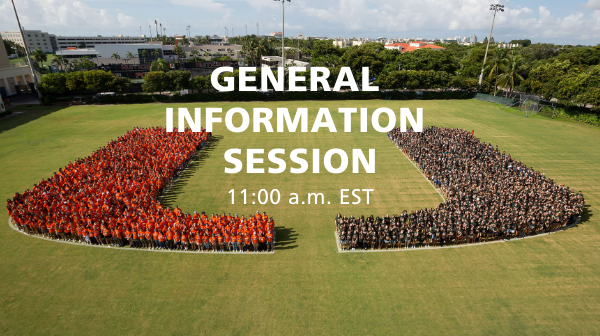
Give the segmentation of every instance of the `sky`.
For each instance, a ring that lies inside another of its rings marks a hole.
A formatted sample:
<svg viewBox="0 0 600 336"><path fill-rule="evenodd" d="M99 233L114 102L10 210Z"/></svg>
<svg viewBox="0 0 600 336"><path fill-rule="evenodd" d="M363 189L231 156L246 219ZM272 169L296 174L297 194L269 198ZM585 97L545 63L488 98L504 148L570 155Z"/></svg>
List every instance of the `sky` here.
<svg viewBox="0 0 600 336"><path fill-rule="evenodd" d="M165 27L167 35L185 34L188 24L192 35L240 35L257 33L257 22L261 36L282 29L281 1L265 0L80 0L14 0L23 28L47 31L56 35L111 36L121 35L132 36L149 35L151 25L152 35L156 34L155 19ZM304 36L395 38L442 38L476 35L480 41L488 36L493 14L489 9L491 1L477 0L375 0L292 0L285 3L285 35L292 38L302 32ZM600 43L600 0L493 0L505 6L505 11L497 13L493 35L496 41L509 41L515 39L530 39L535 43L540 42L544 43L596 45ZM10 0L0 0L0 31L18 29Z"/></svg>

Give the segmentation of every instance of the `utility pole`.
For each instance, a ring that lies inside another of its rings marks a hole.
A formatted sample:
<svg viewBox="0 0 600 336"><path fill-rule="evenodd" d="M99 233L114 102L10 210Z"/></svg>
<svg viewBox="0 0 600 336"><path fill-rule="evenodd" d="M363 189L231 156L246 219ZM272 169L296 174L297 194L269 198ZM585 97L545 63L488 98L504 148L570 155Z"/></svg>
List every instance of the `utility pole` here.
<svg viewBox="0 0 600 336"><path fill-rule="evenodd" d="M245 26L245 31L247 36L247 23Z"/></svg>
<svg viewBox="0 0 600 336"><path fill-rule="evenodd" d="M504 12L504 5L495 4L491 4L489 9L494 11L494 14L487 45L481 72L479 79L479 86L481 86L484 72L485 64L487 60L487 57L490 43L492 36L492 32L494 24L496 13L499 11Z"/></svg>
<svg viewBox="0 0 600 336"><path fill-rule="evenodd" d="M149 25L149 28L150 38L152 42L153 35L152 37L151 30L151 25Z"/></svg>
<svg viewBox="0 0 600 336"><path fill-rule="evenodd" d="M157 20L155 20L155 24L157 37L157 39L159 34L158 31L158 25ZM162 28L162 25L161 26Z"/></svg>
<svg viewBox="0 0 600 336"><path fill-rule="evenodd" d="M19 26L20 33L24 43L24 47L26 54L26 56L28 60L29 66L36 91L37 92L40 104L42 104L42 97L41 93L38 88L38 84L37 80L30 55L28 46L26 38L24 35L23 28L20 24L20 22L14 2L14 0L11 0L15 14L18 26ZM18 82L14 84L18 86Z"/></svg>
<svg viewBox="0 0 600 336"><path fill-rule="evenodd" d="M258 22L256 23L257 29L257 37L260 36L259 33L259 23Z"/></svg>

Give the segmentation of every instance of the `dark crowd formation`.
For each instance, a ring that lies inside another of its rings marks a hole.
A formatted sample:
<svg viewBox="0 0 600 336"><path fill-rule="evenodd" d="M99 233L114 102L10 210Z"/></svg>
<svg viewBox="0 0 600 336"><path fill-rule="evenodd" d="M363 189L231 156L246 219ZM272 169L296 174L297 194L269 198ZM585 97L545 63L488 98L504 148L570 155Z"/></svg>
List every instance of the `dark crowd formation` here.
<svg viewBox="0 0 600 336"><path fill-rule="evenodd" d="M431 247L475 243L529 236L558 230L574 223L582 213L585 202L581 192L576 193L563 185L558 185L542 173L533 170L491 144L480 142L472 132L454 128L429 127L420 132L402 132L396 127L387 136L418 166L421 171L445 196L445 202L433 208L379 217L348 217L338 214L336 220L337 232L342 249L379 249Z"/></svg>
<svg viewBox="0 0 600 336"><path fill-rule="evenodd" d="M58 240L121 247L128 245L133 248L211 251L216 252L273 251L274 241L274 220L264 213L252 215L247 218L222 214L209 217L204 213L183 213L178 207L171 209L160 204L158 198L188 164L197 151L210 139L211 134L206 132L193 132L187 128L184 132L167 132L163 127L141 129L135 128L84 159L79 159L61 169L51 177L36 184L32 189L7 200L7 210L12 220L21 231Z"/></svg>

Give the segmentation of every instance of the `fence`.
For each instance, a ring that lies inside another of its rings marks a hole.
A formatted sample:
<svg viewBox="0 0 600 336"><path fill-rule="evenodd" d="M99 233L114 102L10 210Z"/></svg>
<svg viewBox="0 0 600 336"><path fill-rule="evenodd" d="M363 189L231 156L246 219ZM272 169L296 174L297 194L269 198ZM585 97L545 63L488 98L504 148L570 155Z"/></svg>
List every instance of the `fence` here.
<svg viewBox="0 0 600 336"><path fill-rule="evenodd" d="M484 101L501 104L506 106L510 106L514 104L514 99L512 98L506 98L499 96L495 96L488 94L480 93L476 93L474 99Z"/></svg>

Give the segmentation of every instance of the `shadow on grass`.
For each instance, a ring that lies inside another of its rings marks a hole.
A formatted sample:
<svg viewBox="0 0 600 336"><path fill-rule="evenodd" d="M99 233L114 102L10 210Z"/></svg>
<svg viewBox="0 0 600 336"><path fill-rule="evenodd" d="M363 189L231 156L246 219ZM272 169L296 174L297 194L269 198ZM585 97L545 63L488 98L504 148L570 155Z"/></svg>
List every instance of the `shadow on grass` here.
<svg viewBox="0 0 600 336"><path fill-rule="evenodd" d="M67 108L69 106L40 106L33 104L29 105L22 105L14 107L14 106L6 108L14 113L17 112L23 112L0 121L0 133L2 133L36 120L63 109Z"/></svg>
<svg viewBox="0 0 600 336"><path fill-rule="evenodd" d="M275 246L275 250L283 250L292 249L298 247L298 245L295 245L298 234L291 228L287 228L283 226L276 226L275 229L276 235Z"/></svg>
<svg viewBox="0 0 600 336"><path fill-rule="evenodd" d="M167 193L161 198L161 204L170 208L174 208L175 206L174 202L176 201L179 195L183 193L183 190L193 175L196 174L199 169L205 165L212 152L222 138L224 136L214 136L198 155L188 166L178 177L177 181L173 184Z"/></svg>
<svg viewBox="0 0 600 336"><path fill-rule="evenodd" d="M584 206L582 214L580 223L583 223L589 221L593 216L593 214L591 210L590 211L590 206L589 204Z"/></svg>

